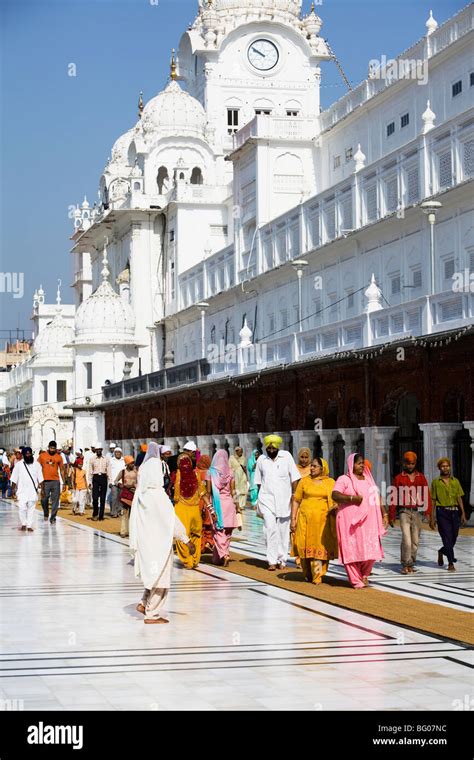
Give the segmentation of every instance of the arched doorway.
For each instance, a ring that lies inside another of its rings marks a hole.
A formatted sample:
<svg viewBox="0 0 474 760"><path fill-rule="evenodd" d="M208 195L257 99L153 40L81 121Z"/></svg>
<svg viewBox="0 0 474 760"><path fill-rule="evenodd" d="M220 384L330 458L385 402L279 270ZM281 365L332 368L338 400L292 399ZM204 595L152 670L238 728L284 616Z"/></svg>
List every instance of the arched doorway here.
<svg viewBox="0 0 474 760"><path fill-rule="evenodd" d="M401 471L403 454L406 451L412 451L416 453L418 458L417 467L422 472L424 465L423 434L419 426L421 419L421 415L420 404L416 395L412 393L406 393L399 400L396 408L395 423L398 427L398 431L395 434L392 441L390 454L391 474L393 477Z"/></svg>

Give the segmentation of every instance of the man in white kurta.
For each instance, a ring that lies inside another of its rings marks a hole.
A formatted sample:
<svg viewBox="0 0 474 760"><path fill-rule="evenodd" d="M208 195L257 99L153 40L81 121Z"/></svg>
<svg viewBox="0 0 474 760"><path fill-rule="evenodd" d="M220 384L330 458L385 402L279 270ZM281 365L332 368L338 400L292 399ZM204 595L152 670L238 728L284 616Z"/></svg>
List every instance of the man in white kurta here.
<svg viewBox="0 0 474 760"><path fill-rule="evenodd" d="M267 452L258 458L255 471L254 483L259 486L258 503L258 511L265 521L266 553L269 570L285 567L288 556L292 494L297 482L301 477L293 458L289 452L280 450L282 439L278 436L272 435L266 437L263 441Z"/></svg>
<svg viewBox="0 0 474 760"><path fill-rule="evenodd" d="M26 446L23 451L23 460L17 461L11 476L11 480L13 487L13 495L17 495L19 511L20 526L19 530L33 532L36 503L38 498L38 489L43 480L43 476L42 467L34 459L32 449Z"/></svg>
<svg viewBox="0 0 474 760"><path fill-rule="evenodd" d="M176 517L174 508L163 487L163 474L159 445L153 442L148 445L147 454L139 470L138 483L132 505L130 519L130 547L134 560L136 578L140 576L145 588L141 602L137 606L137 610L145 615L144 623L168 623L164 610L164 606L169 592L173 559L173 537L187 544L190 552L194 554L194 546L190 541L180 520Z"/></svg>

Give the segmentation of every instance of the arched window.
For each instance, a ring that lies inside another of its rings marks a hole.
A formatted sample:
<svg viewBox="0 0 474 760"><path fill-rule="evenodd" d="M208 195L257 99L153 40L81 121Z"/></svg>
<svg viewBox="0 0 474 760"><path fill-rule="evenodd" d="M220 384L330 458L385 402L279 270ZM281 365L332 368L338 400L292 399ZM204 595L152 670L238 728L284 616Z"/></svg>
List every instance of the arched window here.
<svg viewBox="0 0 474 760"><path fill-rule="evenodd" d="M199 185L203 184L203 177L201 169L198 167L194 167L192 171L190 183L195 185Z"/></svg>
<svg viewBox="0 0 474 760"><path fill-rule="evenodd" d="M167 168L165 166L161 166L158 172L157 179L158 191L160 195L168 191L168 187L169 177Z"/></svg>

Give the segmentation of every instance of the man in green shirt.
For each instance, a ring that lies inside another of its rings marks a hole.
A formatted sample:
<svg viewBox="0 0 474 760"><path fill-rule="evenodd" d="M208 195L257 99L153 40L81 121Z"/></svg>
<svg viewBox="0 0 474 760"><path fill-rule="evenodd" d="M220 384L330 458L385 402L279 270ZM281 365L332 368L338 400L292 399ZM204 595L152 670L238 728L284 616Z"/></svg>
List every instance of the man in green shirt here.
<svg viewBox="0 0 474 760"><path fill-rule="evenodd" d="M431 496L433 504L436 509L436 517L439 533L443 542L443 546L438 552L438 564L441 568L444 564L443 555L446 555L448 562L448 571L455 572L455 565L454 548L458 536L460 525L465 526L466 518L462 498L464 492L459 481L451 475L451 462L447 457L443 457L438 460L437 465L440 471L440 476L432 481L431 488Z"/></svg>

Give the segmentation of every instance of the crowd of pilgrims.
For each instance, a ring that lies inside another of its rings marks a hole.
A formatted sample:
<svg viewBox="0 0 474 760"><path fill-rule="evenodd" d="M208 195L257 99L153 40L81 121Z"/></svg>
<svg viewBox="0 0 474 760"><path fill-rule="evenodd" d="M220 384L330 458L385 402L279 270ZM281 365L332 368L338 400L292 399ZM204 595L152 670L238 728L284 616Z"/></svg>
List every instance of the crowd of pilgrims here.
<svg viewBox="0 0 474 760"><path fill-rule="evenodd" d="M73 454L69 446L60 451L54 441L35 457L30 446L8 452L0 449L2 498L12 497L18 502L21 532L32 532L39 489L44 519L55 525L59 504L65 493L70 493L73 513L85 515L86 506L92 506L91 521L103 521L108 503L110 518L122 518L120 536L128 537L136 574L144 584L144 595L136 609L144 615L145 623L167 623L165 604L171 582L173 548L182 567L196 570L204 553L211 552L213 564L227 566L230 560L230 546L233 530L242 530L244 509L254 510L262 521L268 571L284 568L291 553L307 581L319 586L327 572L330 560L339 559L344 565L352 588L367 588L374 563L384 557L382 538L399 517L401 532L401 573L415 573L422 518L433 531L437 525L443 544L438 552L437 563L442 568L446 556L449 571L455 571L454 549L460 526L466 523L461 484L451 473L451 461L444 456L437 462L440 474L429 486L424 475L418 471L416 453L405 452L401 473L395 477L389 503L385 505L374 481L370 462L357 452L348 456L346 473L335 480L330 477L328 464L322 457L313 457L309 448L299 449L296 463L291 453L282 449L282 438L276 434L264 437L264 452L254 448L248 461L239 445L230 456L226 449L218 449L212 457L200 453L194 441L188 441L176 456L167 445L143 444L137 457L124 456L121 448L112 443L105 455L101 443Z"/></svg>

